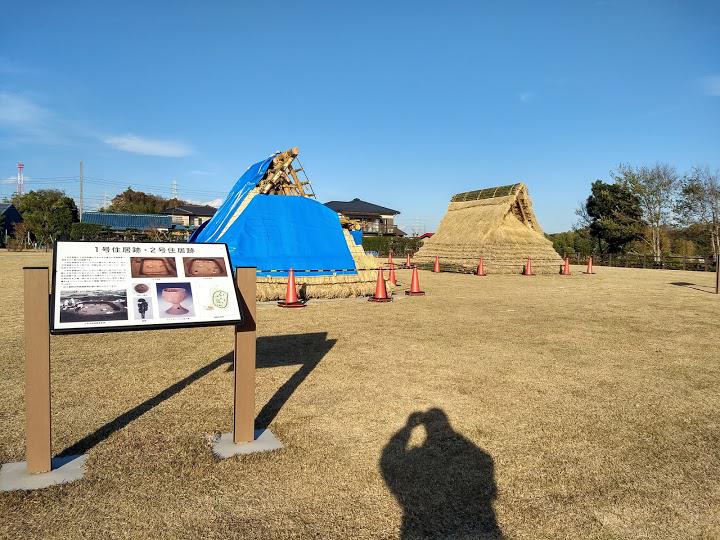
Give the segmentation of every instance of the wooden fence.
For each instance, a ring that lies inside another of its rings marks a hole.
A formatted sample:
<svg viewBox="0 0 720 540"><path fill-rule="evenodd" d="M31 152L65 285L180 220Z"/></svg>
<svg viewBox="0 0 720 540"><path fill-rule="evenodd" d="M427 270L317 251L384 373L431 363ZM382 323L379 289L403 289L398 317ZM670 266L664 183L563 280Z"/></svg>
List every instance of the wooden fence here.
<svg viewBox="0 0 720 540"><path fill-rule="evenodd" d="M605 266L675 270L681 270L715 272L717 263L712 258L679 256L663 255L658 258L652 255L633 254L614 255L613 254L593 255L593 264L597 266ZM587 264L587 256L576 255L570 257L572 262L580 265Z"/></svg>

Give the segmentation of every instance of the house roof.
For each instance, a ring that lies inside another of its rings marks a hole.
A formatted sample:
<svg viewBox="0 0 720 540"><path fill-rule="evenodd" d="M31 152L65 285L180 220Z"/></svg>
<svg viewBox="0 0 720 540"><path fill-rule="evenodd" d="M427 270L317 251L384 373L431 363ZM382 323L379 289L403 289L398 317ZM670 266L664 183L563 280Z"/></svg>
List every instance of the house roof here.
<svg viewBox="0 0 720 540"><path fill-rule="evenodd" d="M335 211L341 213L372 214L389 215L387 214L396 215L401 213L399 211L381 206L361 200L355 197L352 201L330 201L324 204Z"/></svg>
<svg viewBox="0 0 720 540"><path fill-rule="evenodd" d="M203 205L187 204L168 209L163 212L164 214L177 215L211 217L217 212L217 208L207 205Z"/></svg>
<svg viewBox="0 0 720 540"><path fill-rule="evenodd" d="M172 219L170 215L148 214L123 214L100 212L84 212L82 218L82 222L96 224L115 230L136 230L159 229L170 229L172 226Z"/></svg>
<svg viewBox="0 0 720 540"><path fill-rule="evenodd" d="M14 206L10 203L0 203L0 215L4 214L11 206Z"/></svg>

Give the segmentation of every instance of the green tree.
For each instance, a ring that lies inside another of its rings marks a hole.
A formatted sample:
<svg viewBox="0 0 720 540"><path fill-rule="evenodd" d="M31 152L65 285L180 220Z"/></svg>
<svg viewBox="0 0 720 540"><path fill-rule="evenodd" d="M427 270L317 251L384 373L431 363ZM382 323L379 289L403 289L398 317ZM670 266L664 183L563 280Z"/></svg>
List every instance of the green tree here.
<svg viewBox="0 0 720 540"><path fill-rule="evenodd" d="M638 197L632 193L628 187L620 183L606 183L597 179L591 186L591 194L584 205L587 216L590 221L589 228L591 235L597 240L600 247L605 244L608 252L615 253L623 252L627 244L634 240L642 238L642 229L645 225L642 219L642 211Z"/></svg>
<svg viewBox="0 0 720 540"><path fill-rule="evenodd" d="M13 196L12 202L23 217L24 224L37 242L46 246L53 243L56 239L68 237L72 223L78 222L78 211L73 199L65 195L61 190L39 190Z"/></svg>
<svg viewBox="0 0 720 540"><path fill-rule="evenodd" d="M545 235L553 242L553 246L557 253L562 256L570 256L579 255L583 258L593 254L594 242L589 230L586 226L564 232Z"/></svg>
<svg viewBox="0 0 720 540"><path fill-rule="evenodd" d="M134 191L129 187L125 191L115 196L112 200L110 205L101 211L117 213L157 214L176 206L187 204L187 202L179 199L166 199L161 196L150 194L140 191Z"/></svg>

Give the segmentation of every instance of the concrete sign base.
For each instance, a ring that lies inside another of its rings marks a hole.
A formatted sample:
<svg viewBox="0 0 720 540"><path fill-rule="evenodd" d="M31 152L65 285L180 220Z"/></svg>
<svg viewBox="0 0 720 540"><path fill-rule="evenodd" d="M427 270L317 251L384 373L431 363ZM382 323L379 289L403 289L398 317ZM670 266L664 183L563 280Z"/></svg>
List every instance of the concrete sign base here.
<svg viewBox="0 0 720 540"><path fill-rule="evenodd" d="M255 440L251 442L238 444L233 443L233 433L223 433L212 445L213 452L215 456L221 459L226 459L236 455L240 455L271 451L281 449L283 445L268 428L263 430L255 430Z"/></svg>
<svg viewBox="0 0 720 540"><path fill-rule="evenodd" d="M26 461L3 464L0 470L0 491L27 490L36 490L59 484L76 481L82 478L84 474L84 466L88 455L77 455L73 456L57 457L51 460L52 468L50 472L33 474L27 471L27 465Z"/></svg>

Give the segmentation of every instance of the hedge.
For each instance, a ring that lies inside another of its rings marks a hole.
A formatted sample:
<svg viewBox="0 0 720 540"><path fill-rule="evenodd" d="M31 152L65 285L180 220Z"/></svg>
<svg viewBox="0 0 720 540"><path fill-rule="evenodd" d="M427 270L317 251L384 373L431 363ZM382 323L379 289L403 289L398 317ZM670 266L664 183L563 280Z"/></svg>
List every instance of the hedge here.
<svg viewBox="0 0 720 540"><path fill-rule="evenodd" d="M391 250L394 255L398 255L403 256L407 253L413 254L418 251L422 244L422 240L417 238L409 237L381 236L364 236L362 242L363 248L367 251L376 251L382 256L387 256Z"/></svg>

